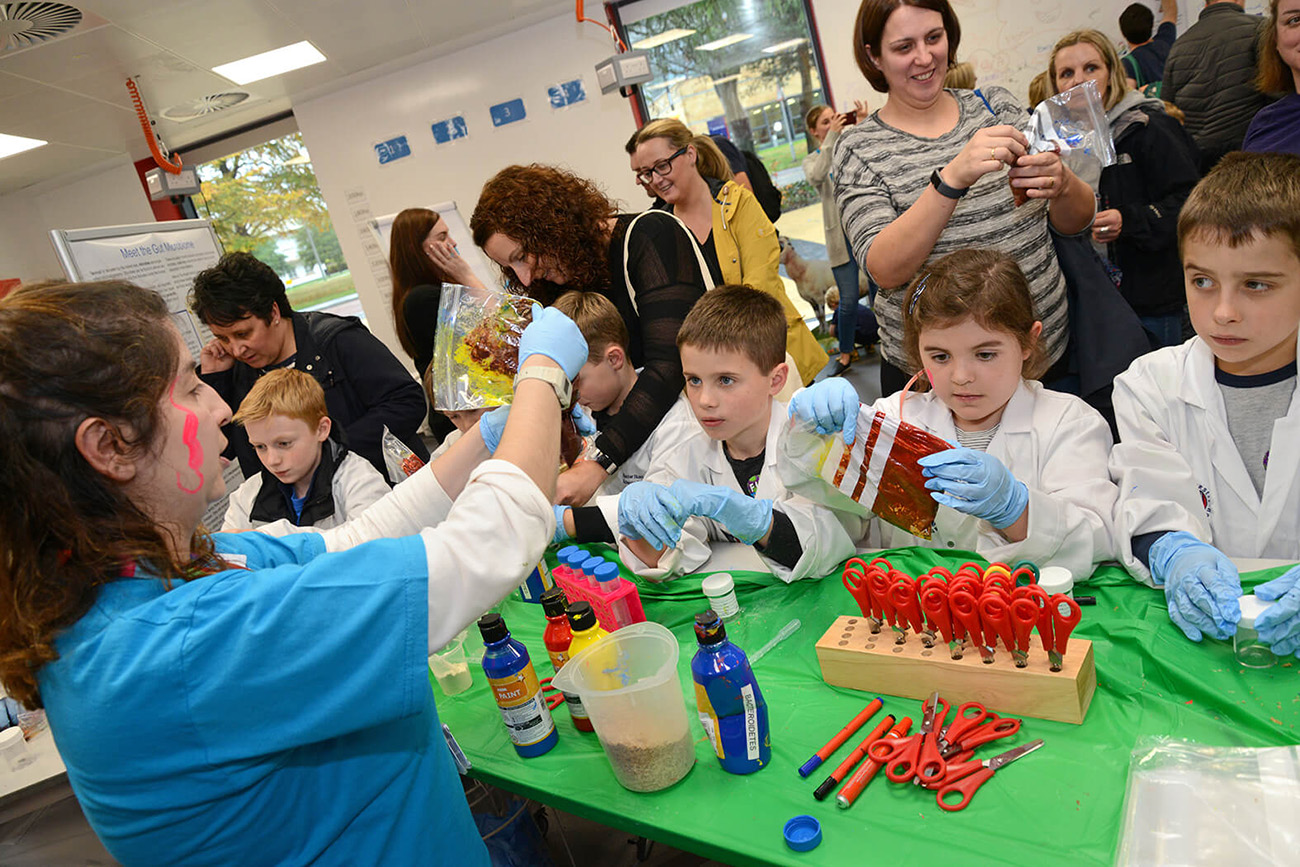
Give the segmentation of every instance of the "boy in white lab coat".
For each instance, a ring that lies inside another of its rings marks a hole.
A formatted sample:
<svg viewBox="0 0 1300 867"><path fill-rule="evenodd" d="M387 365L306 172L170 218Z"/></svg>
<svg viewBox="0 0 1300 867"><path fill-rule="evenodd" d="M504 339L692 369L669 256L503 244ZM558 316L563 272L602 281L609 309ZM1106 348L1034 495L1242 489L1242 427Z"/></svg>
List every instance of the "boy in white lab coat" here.
<svg viewBox="0 0 1300 867"><path fill-rule="evenodd" d="M774 399L786 384L789 369L785 359L786 325L782 306L769 295L749 287L730 285L711 290L693 308L684 321L677 338L690 406L698 423L672 446L655 455L643 481L629 485L619 497L620 552L624 563L642 576L661 580L696 569L709 558L709 540L737 541L753 545L768 566L784 581L825 576L854 553L851 537L834 513L784 489L774 466L787 423L785 406ZM849 518L857 532L862 529L856 518Z"/></svg>
<svg viewBox="0 0 1300 867"><path fill-rule="evenodd" d="M1297 335L1300 330L1300 158L1285 154L1237 154L1228 155L1192 192L1179 217L1178 231L1190 315L1197 336L1179 346L1163 348L1140 358L1115 380L1114 401L1120 438L1111 455L1110 470L1121 491L1116 523L1124 565L1137 579L1165 590L1171 619L1195 642L1205 634L1222 639L1235 633L1242 585L1230 557L1300 559L1300 403L1296 388ZM1281 655L1300 650L1300 571L1299 567L1256 589L1258 598L1281 601L1255 621L1261 638Z"/></svg>
<svg viewBox="0 0 1300 867"><path fill-rule="evenodd" d="M598 428L609 417L617 414L636 384L639 375L628 357L629 335L622 317L612 303L600 293L571 291L560 296L552 306L577 323L588 345L588 358L574 384L576 398L581 405L591 412ZM555 505L556 531L553 542L557 544L570 539L580 543L599 542L615 543L618 524L618 496L630 484L643 479L655 456L698 427L685 396L680 396L639 449L617 467L591 442L579 459L599 462L606 470L608 477L587 505L576 507Z"/></svg>

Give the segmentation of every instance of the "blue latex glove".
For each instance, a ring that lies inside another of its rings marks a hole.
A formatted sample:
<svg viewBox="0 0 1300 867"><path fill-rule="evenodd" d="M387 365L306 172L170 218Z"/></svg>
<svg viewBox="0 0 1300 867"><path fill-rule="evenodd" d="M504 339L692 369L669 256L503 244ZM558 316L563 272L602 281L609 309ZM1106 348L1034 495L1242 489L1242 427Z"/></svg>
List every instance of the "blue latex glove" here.
<svg viewBox="0 0 1300 867"><path fill-rule="evenodd" d="M858 395L851 384L839 377L833 377L814 384L796 392L789 405L789 415L813 424L819 434L830 435L842 432L845 443L851 445L855 437L859 405Z"/></svg>
<svg viewBox="0 0 1300 867"><path fill-rule="evenodd" d="M932 491L932 497L940 504L987 521L997 529L1006 528L1017 521L1028 506L1028 490L1024 483L1018 481L1000 460L984 452L962 447L953 448L922 457L918 462L927 478L926 487Z"/></svg>
<svg viewBox="0 0 1300 867"><path fill-rule="evenodd" d="M1255 627L1262 641L1270 646L1274 653L1280 656L1295 655L1300 656L1300 566L1296 566L1277 578L1258 586L1254 593L1259 599L1275 602L1256 619Z"/></svg>
<svg viewBox="0 0 1300 867"><path fill-rule="evenodd" d="M758 499L749 497L733 489L678 479L668 488L669 492L688 510L689 514L710 518L723 525L729 533L739 541L749 544L754 544L767 534L772 524L773 501L769 499Z"/></svg>
<svg viewBox="0 0 1300 867"><path fill-rule="evenodd" d="M643 539L658 549L674 548L679 540L683 526L690 514L666 487L645 481L631 483L619 496L619 533L631 539Z"/></svg>
<svg viewBox="0 0 1300 867"><path fill-rule="evenodd" d="M506 405L491 410L483 414L478 421L479 432L490 454L494 454L498 446L506 424L510 407Z"/></svg>
<svg viewBox="0 0 1300 867"><path fill-rule="evenodd" d="M567 532L564 525L564 514L570 510L570 506L554 505L554 514L556 522L556 529L553 537L552 544L558 544L572 538Z"/></svg>
<svg viewBox="0 0 1300 867"><path fill-rule="evenodd" d="M582 405L575 403L570 411L578 433L583 436L589 436L597 433L597 427L593 417Z"/></svg>
<svg viewBox="0 0 1300 867"><path fill-rule="evenodd" d="M1186 532L1178 531L1165 534L1152 545L1149 554L1150 571L1157 585L1164 587L1171 620L1193 641L1201 641L1204 634L1217 639L1225 639L1234 635L1241 615L1239 601L1242 591L1237 568L1221 551Z"/></svg>
<svg viewBox="0 0 1300 867"><path fill-rule="evenodd" d="M525 329L520 338L518 354L518 367L522 368L527 358L535 354L546 356L557 363L571 380L576 377L588 358L587 343L577 325L567 316L555 308L544 308L534 302L532 309L532 321Z"/></svg>

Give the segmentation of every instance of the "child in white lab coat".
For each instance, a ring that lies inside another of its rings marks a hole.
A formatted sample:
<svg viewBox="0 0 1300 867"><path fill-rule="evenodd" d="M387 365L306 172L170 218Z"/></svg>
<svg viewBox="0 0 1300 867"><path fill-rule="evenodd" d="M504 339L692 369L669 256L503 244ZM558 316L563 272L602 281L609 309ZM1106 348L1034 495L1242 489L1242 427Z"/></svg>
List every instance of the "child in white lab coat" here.
<svg viewBox="0 0 1300 867"><path fill-rule="evenodd" d="M1114 401L1120 439L1111 456L1111 473L1120 489L1116 531L1124 564L1137 579L1165 589L1171 619L1194 641L1206 634L1223 639L1235 633L1241 589L1237 568L1227 557L1300 559L1300 402L1296 388L1297 333L1300 329L1300 159L1293 155L1239 153L1228 156L1197 185L1179 215L1178 232L1189 311L1197 336L1179 346L1167 347L1138 358L1115 382ZM1300 571L1299 567L1255 590L1260 599L1283 600L1255 622L1262 639L1281 655L1300 650Z"/></svg>
<svg viewBox="0 0 1300 867"><path fill-rule="evenodd" d="M753 545L770 569L784 581L825 576L854 553L851 534L833 512L785 490L774 467L787 419L784 405L774 399L784 386L790 371L785 359L786 323L781 304L769 295L749 287L730 285L714 289L697 302L684 321L677 338L690 406L698 423L674 444L654 456L643 481L630 484L620 496L618 513L622 561L642 576L660 580L698 568L709 557L709 540L737 541ZM861 533L860 521L851 518L853 533Z"/></svg>
<svg viewBox="0 0 1300 867"><path fill-rule="evenodd" d="M953 443L957 447L920 459L933 497L940 505L932 538L928 541L882 521L872 521L868 541L886 548L911 545L974 550L991 561L1029 560L1037 564L1065 566L1079 579L1089 576L1097 564L1115 557L1111 517L1118 492L1105 472L1112 439L1105 420L1078 397L1046 389L1033 378L1045 368L1039 343L1042 327L1035 315L1026 279L1014 259L996 251L967 249L940 257L905 291L904 345L914 369L924 371L932 389L919 395L902 392L878 400L872 409L903 419ZM830 378L795 395L790 411L814 423L822 434L842 431L851 442L858 411L858 397L847 382Z"/></svg>
<svg viewBox="0 0 1300 867"><path fill-rule="evenodd" d="M597 427L617 413L637 382L638 375L629 358L629 335L623 319L612 302L599 293L571 291L560 296L553 306L577 324L588 344L588 358L574 384L576 398L580 404L592 413ZM630 457L617 467L591 442L580 459L599 462L608 475L588 505L576 507L555 505L556 531L553 542L557 544L570 539L580 542L615 542L618 523L618 495L631 483L642 480L655 455L698 427L685 396L680 396L645 441Z"/></svg>

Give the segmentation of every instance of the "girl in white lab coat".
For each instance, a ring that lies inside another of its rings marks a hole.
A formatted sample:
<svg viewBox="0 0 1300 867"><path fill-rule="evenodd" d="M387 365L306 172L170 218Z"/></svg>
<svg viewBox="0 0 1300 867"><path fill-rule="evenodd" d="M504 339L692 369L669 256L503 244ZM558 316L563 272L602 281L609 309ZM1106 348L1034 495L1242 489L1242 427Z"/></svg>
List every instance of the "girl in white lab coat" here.
<svg viewBox="0 0 1300 867"><path fill-rule="evenodd" d="M920 459L934 499L940 504L933 536L928 541L884 522L872 520L866 543L888 547L912 545L973 550L991 561L1029 560L1037 564L1065 566L1079 578L1087 577L1098 563L1115 557L1112 515L1118 491L1106 472L1112 437L1104 419L1078 397L1046 389L1032 378L1045 368L1039 341L1042 329L1023 274L1013 258L996 251L967 249L942 256L920 274L905 296L904 345L912 366L931 386L922 394L901 392L879 400L872 408L900 418L956 444L955 448ZM795 395L791 411L813 422L823 434L843 430L848 439L856 422L857 396L843 380L827 380Z"/></svg>

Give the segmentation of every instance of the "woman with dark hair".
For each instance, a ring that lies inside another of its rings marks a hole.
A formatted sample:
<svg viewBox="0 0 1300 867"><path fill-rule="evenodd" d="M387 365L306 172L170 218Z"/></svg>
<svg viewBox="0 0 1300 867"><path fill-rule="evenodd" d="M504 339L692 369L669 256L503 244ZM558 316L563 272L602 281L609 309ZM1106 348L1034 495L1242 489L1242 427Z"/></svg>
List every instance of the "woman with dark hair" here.
<svg viewBox="0 0 1300 867"><path fill-rule="evenodd" d="M432 359L442 283L454 283L484 289L467 261L459 256L447 222L435 211L424 208L408 208L398 213L391 227L389 261L393 287L392 306L395 326L401 346L414 360L417 371L422 379ZM453 423L437 409L430 406L428 416L429 429L441 440L456 429Z"/></svg>
<svg viewBox="0 0 1300 867"><path fill-rule="evenodd" d="M1011 254L1028 278L1037 316L1044 322L1043 346L1054 368L1043 378L1048 383L1064 375L1068 327L1066 288L1048 233L1049 222L1065 235L1086 230L1095 212L1093 191L1064 166L1056 153L1027 155L1027 140L1018 128L1026 124L1025 108L1004 88L990 87L986 92L944 89L943 78L956 57L961 29L948 0L863 0L855 22L854 43L858 66L872 87L888 95L884 106L841 135L834 162L835 191L845 229L856 258L879 287L875 308L880 327L882 394L900 391L910 372L902 344L902 288L934 258L963 247L990 247ZM1012 191L1026 195L1029 201L1017 208ZM1009 166L1009 183L1001 174Z"/></svg>
<svg viewBox="0 0 1300 867"><path fill-rule="evenodd" d="M201 379L161 296L127 283L28 285L0 300L0 462L8 491L0 510L0 681L26 707L43 707L74 792L96 834L116 859L131 865L294 863L489 864L444 741L428 681L427 657L516 587L541 555L554 530L551 496L559 452L559 401L588 353L579 330L558 311L541 311L523 335L514 404L462 438L438 461L414 474L359 518L334 529L276 539L259 532L211 535L199 525L207 506L224 493L221 429L231 410ZM484 537L493 539L493 558L470 555Z"/></svg>
<svg viewBox="0 0 1300 867"><path fill-rule="evenodd" d="M676 400L685 386L675 337L686 314L712 283L706 262L690 230L674 215L654 210L635 215L618 214L613 202L593 183L555 166L507 166L485 184L470 221L474 241L501 268L507 281L546 305L568 288L601 293L615 305L628 328L630 361L642 371L616 416L596 416L601 432L586 457L560 476L557 486L557 503L584 506L606 477L640 448Z"/></svg>
<svg viewBox="0 0 1300 867"><path fill-rule="evenodd" d="M1092 228L1093 242L1106 247L1108 257L1123 273L1119 289L1153 339L1153 348L1182 344L1185 301L1184 272L1178 249L1177 230L1178 213L1200 177L1198 152L1194 141L1179 122L1166 115L1163 102L1130 89L1118 54L1108 37L1095 30L1078 30L1063 36L1054 47L1049 63L1049 82L1054 94L1093 80L1101 97L1119 161L1102 169L1098 186L1099 206Z"/></svg>
<svg viewBox="0 0 1300 867"><path fill-rule="evenodd" d="M1300 154L1300 36L1300 0L1271 0L1269 12L1260 41L1256 86L1264 93L1285 94L1280 100L1261 109L1250 124L1242 147L1244 151Z"/></svg>

